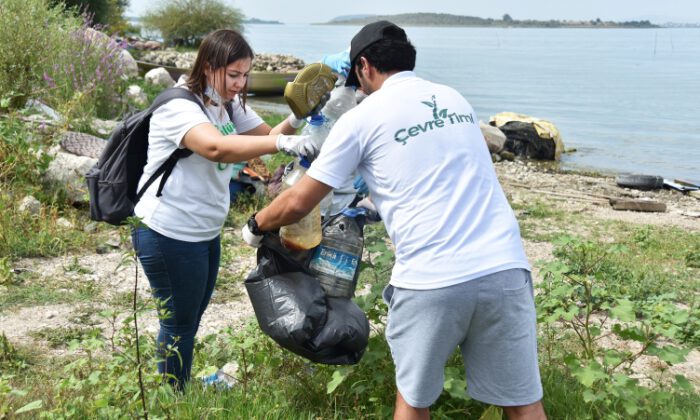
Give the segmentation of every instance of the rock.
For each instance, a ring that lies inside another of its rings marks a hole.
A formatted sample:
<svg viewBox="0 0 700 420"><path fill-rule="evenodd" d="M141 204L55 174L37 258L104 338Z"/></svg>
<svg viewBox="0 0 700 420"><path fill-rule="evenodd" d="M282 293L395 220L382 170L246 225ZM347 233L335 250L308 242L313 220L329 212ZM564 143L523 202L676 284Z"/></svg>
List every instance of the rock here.
<svg viewBox="0 0 700 420"><path fill-rule="evenodd" d="M136 61L130 53L126 50L120 50L120 61L122 65L125 74L130 77L138 77L138 66Z"/></svg>
<svg viewBox="0 0 700 420"><path fill-rule="evenodd" d="M112 237L108 239L105 243L105 245L115 249L120 248L121 242L119 237L117 236L112 236Z"/></svg>
<svg viewBox="0 0 700 420"><path fill-rule="evenodd" d="M88 202L88 197L87 190L84 178L84 174L97 162L97 159L84 156L77 156L69 153L53 150L50 152L55 155L48 168L45 174L46 181L54 182L62 186L67 193L68 199L74 203L83 204Z"/></svg>
<svg viewBox="0 0 700 420"><path fill-rule="evenodd" d="M167 70L161 67L150 70L146 73L144 77L145 82L150 84L167 88L174 86L175 82L170 75Z"/></svg>
<svg viewBox="0 0 700 420"><path fill-rule="evenodd" d="M41 203L33 196L29 195L24 197L21 201L19 207L19 211L23 213L27 213L31 215L38 215L41 210Z"/></svg>
<svg viewBox="0 0 700 420"><path fill-rule="evenodd" d="M499 153L502 159L513 162L515 158L515 156L512 152L506 151L504 150Z"/></svg>
<svg viewBox="0 0 700 420"><path fill-rule="evenodd" d="M26 104L26 108L37 111L42 115L50 120L54 122L58 122L62 120L62 116L57 112L53 109L47 105L39 101L34 99L29 99Z"/></svg>
<svg viewBox="0 0 700 420"><path fill-rule="evenodd" d="M147 96L141 87L137 85L130 85L127 89L126 94L129 100L133 101L136 105L144 106L148 104L148 100Z"/></svg>
<svg viewBox="0 0 700 420"><path fill-rule="evenodd" d="M143 49L150 50L160 50L162 47L162 43L152 40L150 40L143 43Z"/></svg>
<svg viewBox="0 0 700 420"><path fill-rule="evenodd" d="M498 128L482 122L483 121L479 121L479 126L488 146L490 153L498 153L502 151L504 147L506 140L506 135Z"/></svg>
<svg viewBox="0 0 700 420"><path fill-rule="evenodd" d="M64 229L73 229L74 225L68 220L64 218L60 218L56 220L56 225Z"/></svg>
<svg viewBox="0 0 700 420"><path fill-rule="evenodd" d="M94 118L91 124L91 128L96 132L102 136L108 137L112 132L115 128L118 122L113 120L105 120Z"/></svg>
<svg viewBox="0 0 700 420"><path fill-rule="evenodd" d="M98 227L98 222L94 221L92 221L90 222L84 226L83 231L87 233L93 233L97 231Z"/></svg>
<svg viewBox="0 0 700 420"><path fill-rule="evenodd" d="M254 56L252 71L296 72L305 66L305 61L291 55L261 53ZM181 53L173 50L161 50L157 51L149 51L142 56L142 61L155 64L180 68L185 69L190 69L193 65L196 58L196 52L185 52Z"/></svg>
<svg viewBox="0 0 700 420"><path fill-rule="evenodd" d="M117 42L104 33L91 28L86 28L83 33L85 38L96 44L98 43L103 45L109 49L114 49L119 48L119 60L121 64L122 70L127 76L132 77L138 76L138 67L136 61L127 50L120 48Z"/></svg>

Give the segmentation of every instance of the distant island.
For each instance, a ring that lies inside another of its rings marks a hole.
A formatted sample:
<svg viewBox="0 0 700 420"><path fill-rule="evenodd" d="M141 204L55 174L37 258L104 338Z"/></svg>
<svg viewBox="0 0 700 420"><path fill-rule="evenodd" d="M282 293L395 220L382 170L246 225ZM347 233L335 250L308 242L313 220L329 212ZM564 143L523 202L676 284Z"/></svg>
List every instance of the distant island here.
<svg viewBox="0 0 700 420"><path fill-rule="evenodd" d="M456 27L460 26L475 27L503 27L568 28L655 28L660 27L647 20L618 22L604 21L600 19L590 20L515 20L508 14L503 15L502 19L483 18L440 13L408 13L392 15L361 15L337 17L321 25L364 25L379 20L389 20L399 25L406 26L445 26Z"/></svg>
<svg viewBox="0 0 700 420"><path fill-rule="evenodd" d="M243 20L244 25L245 24L283 24L282 22L274 20L264 20L256 18L251 18Z"/></svg>

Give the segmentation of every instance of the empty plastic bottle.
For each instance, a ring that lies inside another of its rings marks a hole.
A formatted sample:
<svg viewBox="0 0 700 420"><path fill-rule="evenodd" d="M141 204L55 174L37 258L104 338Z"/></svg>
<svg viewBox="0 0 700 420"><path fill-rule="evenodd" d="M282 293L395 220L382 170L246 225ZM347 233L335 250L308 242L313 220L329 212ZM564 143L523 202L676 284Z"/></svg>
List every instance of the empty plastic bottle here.
<svg viewBox="0 0 700 420"><path fill-rule="evenodd" d="M319 151L321 147L331 128L326 124L326 120L325 116L321 113L313 115L307 119L307 123L302 130L302 135L310 136Z"/></svg>
<svg viewBox="0 0 700 420"><path fill-rule="evenodd" d="M280 227L280 239L283 246L292 251L302 251L312 249L320 243L322 237L320 207L317 205L310 213L296 223L286 226ZM282 191L287 189L299 181L303 176L310 165L309 161L305 158L301 158L290 172L283 178L282 187Z"/></svg>
<svg viewBox="0 0 700 420"><path fill-rule="evenodd" d="M363 249L363 230L365 214L365 208L347 208L329 222L323 229L323 238L319 246L315 251L309 263L309 268L312 273L319 281L327 296L350 298L354 295L357 283L357 275Z"/></svg>
<svg viewBox="0 0 700 420"><path fill-rule="evenodd" d="M341 86L337 86L331 92L331 96L321 111L327 120L327 124L331 127L344 113L356 106L356 98L354 89L349 87Z"/></svg>

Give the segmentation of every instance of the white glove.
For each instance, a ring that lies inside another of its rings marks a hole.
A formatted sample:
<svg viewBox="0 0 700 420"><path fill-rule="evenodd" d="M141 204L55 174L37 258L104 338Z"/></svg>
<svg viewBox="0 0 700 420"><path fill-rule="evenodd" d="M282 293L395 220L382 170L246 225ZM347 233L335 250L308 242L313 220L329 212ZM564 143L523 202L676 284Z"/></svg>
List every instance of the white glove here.
<svg viewBox="0 0 700 420"><path fill-rule="evenodd" d="M296 157L303 156L307 157L310 161L314 159L318 153L318 148L310 136L294 135L288 135L280 134L277 138L276 145L277 149L290 155Z"/></svg>
<svg viewBox="0 0 700 420"><path fill-rule="evenodd" d="M305 119L300 119L295 117L294 113L291 113L288 117L287 119L289 123L293 128L297 129L301 127L304 123Z"/></svg>
<svg viewBox="0 0 700 420"><path fill-rule="evenodd" d="M242 229L242 237L245 242L249 245L255 248L259 248L263 239L263 235L256 235L251 232L247 224L245 224Z"/></svg>

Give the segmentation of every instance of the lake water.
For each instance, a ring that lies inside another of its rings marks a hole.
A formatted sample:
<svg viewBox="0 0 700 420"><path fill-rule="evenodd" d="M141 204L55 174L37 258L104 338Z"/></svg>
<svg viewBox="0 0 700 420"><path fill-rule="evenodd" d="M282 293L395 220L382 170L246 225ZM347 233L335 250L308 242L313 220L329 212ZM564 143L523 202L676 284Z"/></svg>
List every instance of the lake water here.
<svg viewBox="0 0 700 420"><path fill-rule="evenodd" d="M523 113L552 121L560 130L567 149L576 148L576 152L564 155L561 162L564 167L610 172L634 172L700 181L700 29L533 29L495 28L409 28L405 31L418 50L416 72L424 78L454 87L470 101L480 119L487 121L491 115L504 111ZM245 34L255 51L292 54L310 62L318 61L323 55L344 50L359 26L285 25L258 25L246 25Z"/></svg>

